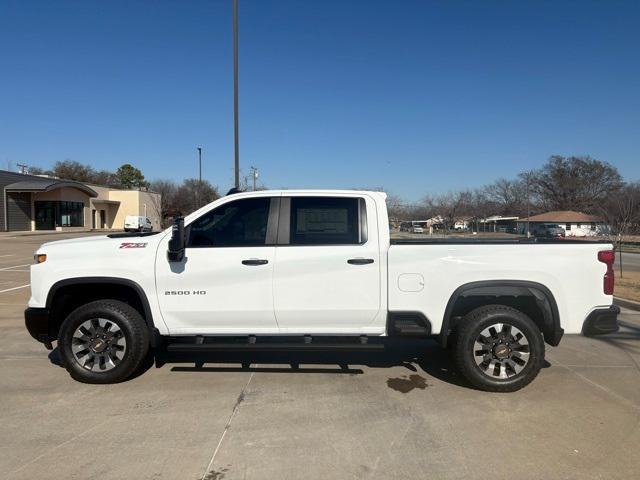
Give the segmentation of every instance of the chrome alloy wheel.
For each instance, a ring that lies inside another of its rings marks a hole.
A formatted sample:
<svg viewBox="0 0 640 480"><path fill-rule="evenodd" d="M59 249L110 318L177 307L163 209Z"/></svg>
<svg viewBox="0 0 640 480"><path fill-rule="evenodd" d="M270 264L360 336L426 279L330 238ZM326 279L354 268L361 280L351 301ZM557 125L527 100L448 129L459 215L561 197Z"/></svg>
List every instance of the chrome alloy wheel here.
<svg viewBox="0 0 640 480"><path fill-rule="evenodd" d="M505 379L513 377L522 371L528 363L530 357L529 344L525 335L517 328L506 323L496 323L481 331L474 343L474 360L482 372L489 377L497 379Z"/></svg>
<svg viewBox="0 0 640 480"><path fill-rule="evenodd" d="M76 360L83 368L96 372L104 372L114 368L123 360L126 350L126 340L123 332L114 322L101 318L95 318L83 322L75 331L72 338L71 349Z"/></svg>

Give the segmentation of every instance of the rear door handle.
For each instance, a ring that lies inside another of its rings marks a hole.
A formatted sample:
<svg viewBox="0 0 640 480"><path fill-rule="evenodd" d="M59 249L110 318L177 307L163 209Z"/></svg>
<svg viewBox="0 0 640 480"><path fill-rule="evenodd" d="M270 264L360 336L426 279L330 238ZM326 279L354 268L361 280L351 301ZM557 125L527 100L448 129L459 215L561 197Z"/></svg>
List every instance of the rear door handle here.
<svg viewBox="0 0 640 480"><path fill-rule="evenodd" d="M264 259L245 259L247 260L242 260L242 264L245 265L252 266L256 266L268 264L268 260Z"/></svg>
<svg viewBox="0 0 640 480"><path fill-rule="evenodd" d="M362 265L374 263L374 259L362 258L352 258L354 259L349 259L348 258L347 263L354 265Z"/></svg>

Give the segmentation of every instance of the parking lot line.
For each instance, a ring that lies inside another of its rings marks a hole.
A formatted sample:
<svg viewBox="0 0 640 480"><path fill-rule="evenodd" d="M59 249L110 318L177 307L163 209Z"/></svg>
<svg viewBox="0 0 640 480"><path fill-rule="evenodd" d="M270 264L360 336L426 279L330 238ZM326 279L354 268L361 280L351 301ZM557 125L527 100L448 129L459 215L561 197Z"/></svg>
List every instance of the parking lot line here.
<svg viewBox="0 0 640 480"><path fill-rule="evenodd" d="M11 269L18 268L32 265L30 264L24 264L22 265L17 265L8 267L0 268L0 271L13 270Z"/></svg>
<svg viewBox="0 0 640 480"><path fill-rule="evenodd" d="M26 285L15 287L3 290L0 290L0 293L3 293L19 289L29 287L30 285L31 284L26 284Z"/></svg>

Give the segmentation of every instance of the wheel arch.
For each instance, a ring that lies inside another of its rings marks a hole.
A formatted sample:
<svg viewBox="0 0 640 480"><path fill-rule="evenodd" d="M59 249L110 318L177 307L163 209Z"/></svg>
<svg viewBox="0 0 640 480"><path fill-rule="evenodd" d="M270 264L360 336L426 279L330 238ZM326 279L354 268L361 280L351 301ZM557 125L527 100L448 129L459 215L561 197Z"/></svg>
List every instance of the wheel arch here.
<svg viewBox="0 0 640 480"><path fill-rule="evenodd" d="M486 281L479 281L463 284L454 291L449 299L445 310L439 341L444 348L447 344L448 338L460 317L469 311L480 306L490 304L502 304L511 306L531 316L543 333L545 342L553 346L557 346L564 332L561 327L559 311L554 295L546 286L537 282L520 280L490 280Z"/></svg>
<svg viewBox="0 0 640 480"><path fill-rule="evenodd" d="M155 326L152 312L148 298L143 288L133 280L116 277L96 277L78 277L61 280L52 285L47 295L46 306L50 313L50 338L56 338L61 324L69 313L80 305L96 300L110 298L122 300L128 303L142 315L149 331L151 346L156 347L159 336L159 332ZM96 293L96 287L100 287L99 293ZM78 298L72 298L74 294Z"/></svg>

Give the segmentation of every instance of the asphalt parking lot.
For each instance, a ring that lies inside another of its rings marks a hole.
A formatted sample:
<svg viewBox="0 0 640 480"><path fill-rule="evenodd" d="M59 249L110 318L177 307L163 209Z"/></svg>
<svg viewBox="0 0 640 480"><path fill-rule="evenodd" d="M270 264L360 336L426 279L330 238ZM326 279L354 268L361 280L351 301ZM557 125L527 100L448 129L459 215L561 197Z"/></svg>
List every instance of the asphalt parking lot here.
<svg viewBox="0 0 640 480"><path fill-rule="evenodd" d="M547 347L548 365L528 388L512 394L492 394L471 390L452 370L445 353L434 342L419 343L407 348L391 348L383 353L274 355L218 354L202 358L175 357L123 384L98 386L75 383L57 363L57 356L30 338L24 327L22 314L29 295L28 266L39 243L73 235L0 236L0 479L66 478L89 479L367 479L410 478L451 479L627 479L639 477L640 456L635 453L640 442L640 312L624 310L620 332L595 339L567 335L558 348ZM288 362L301 363L297 371Z"/></svg>

